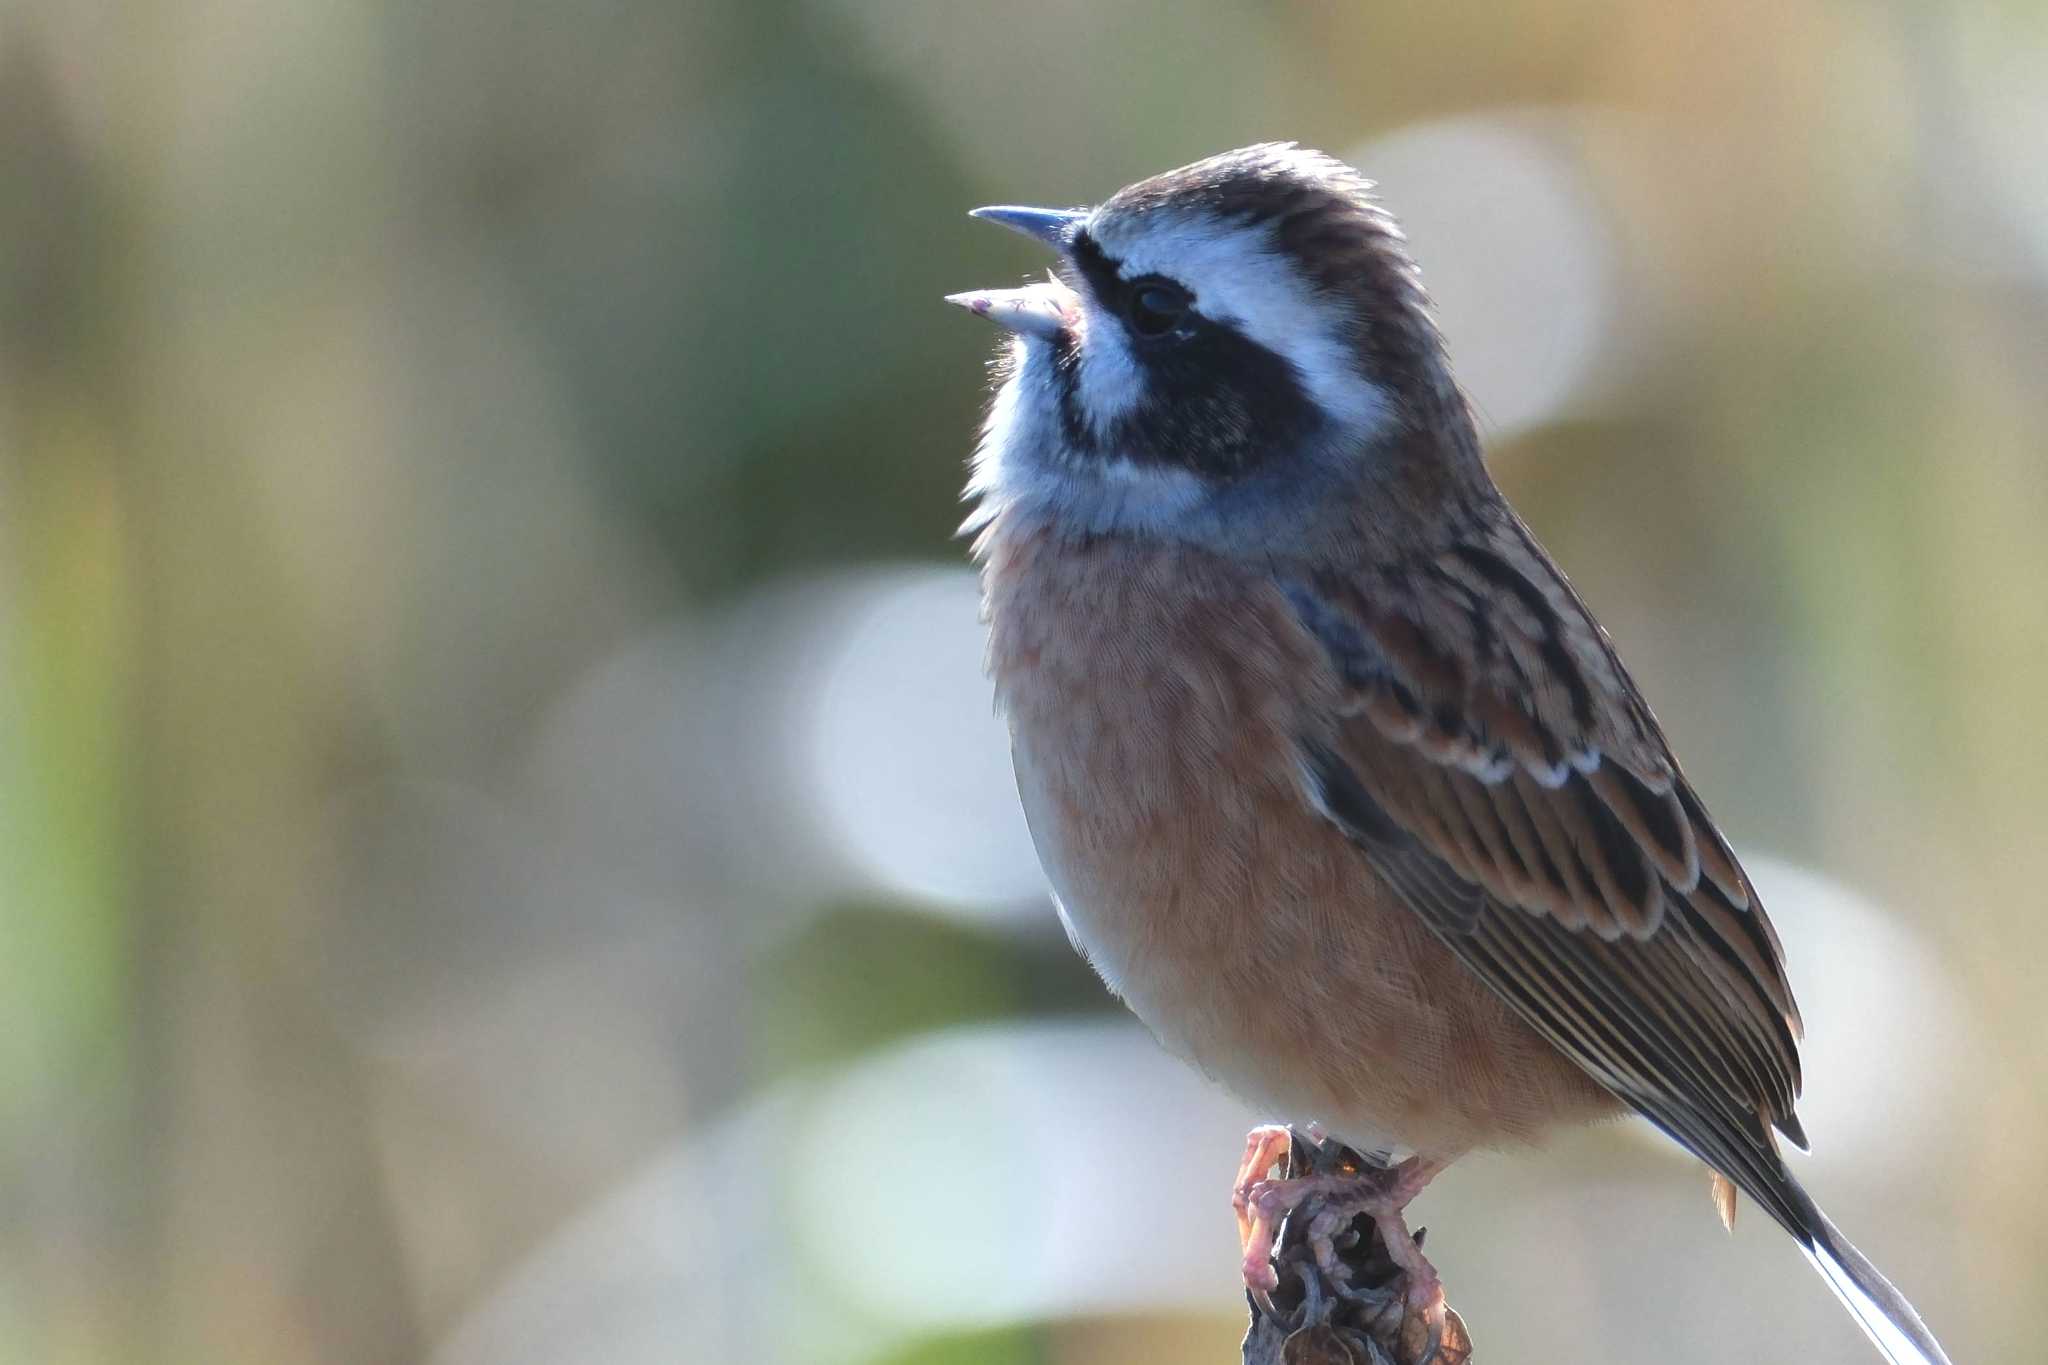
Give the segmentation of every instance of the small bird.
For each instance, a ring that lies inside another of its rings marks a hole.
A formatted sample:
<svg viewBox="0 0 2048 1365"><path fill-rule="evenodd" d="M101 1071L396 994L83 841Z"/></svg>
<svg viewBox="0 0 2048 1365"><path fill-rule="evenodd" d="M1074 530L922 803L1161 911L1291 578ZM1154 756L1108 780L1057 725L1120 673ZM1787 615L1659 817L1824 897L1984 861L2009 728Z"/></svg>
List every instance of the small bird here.
<svg viewBox="0 0 2048 1365"><path fill-rule="evenodd" d="M1254 1130L1236 1192L1249 1287L1271 1289L1275 1223L1312 1192L1371 1218L1406 1276L1411 1301L1441 1321L1442 1288L1404 1223L1405 1204L1460 1154L1535 1142L1556 1127L1638 1112L1708 1165L1724 1222L1740 1189L1783 1225L1893 1365L1948 1361L1910 1304L1819 1210L1781 1160L1779 1135L1800 1146L1798 1015L1766 911L1601 627L1492 482L1470 410L1401 232L1357 170L1293 143L1234 150L1130 185L1093 209L981 208L972 215L1032 236L1058 255L1045 282L948 298L1009 331L967 490L990 635L989 664L1032 837L1074 945L1167 1048L1288 1122L1310 1122L1386 1165L1357 1175L1269 1179L1285 1129Z"/></svg>

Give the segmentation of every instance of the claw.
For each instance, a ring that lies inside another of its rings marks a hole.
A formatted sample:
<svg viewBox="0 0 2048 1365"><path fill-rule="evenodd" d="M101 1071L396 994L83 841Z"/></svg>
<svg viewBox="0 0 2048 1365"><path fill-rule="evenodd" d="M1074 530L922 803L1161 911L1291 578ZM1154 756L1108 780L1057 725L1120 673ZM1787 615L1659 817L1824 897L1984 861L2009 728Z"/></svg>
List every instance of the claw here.
<svg viewBox="0 0 2048 1365"><path fill-rule="evenodd" d="M1248 1290L1263 1301L1279 1286L1273 1256L1280 1225L1286 1216L1311 1196L1322 1195L1329 1201L1308 1227L1306 1238L1319 1272L1335 1283L1346 1278L1336 1253L1335 1241L1359 1214L1371 1216L1396 1266L1406 1274L1411 1294L1419 1288L1443 1301L1437 1276L1402 1220L1405 1208L1442 1166L1415 1157L1392 1168L1274 1179L1270 1171L1292 1150L1293 1134L1281 1125L1265 1125L1249 1133L1233 1194L1243 1253L1242 1275ZM1310 1141L1321 1143L1320 1129L1310 1126Z"/></svg>
<svg viewBox="0 0 2048 1365"><path fill-rule="evenodd" d="M1272 1266L1272 1252L1279 1219L1288 1209L1274 1209L1270 1193L1272 1168L1290 1153L1293 1139L1288 1129L1280 1125L1264 1125L1250 1131L1233 1192L1243 1254L1243 1279L1248 1289L1262 1300L1262 1307L1271 1309L1270 1294L1278 1285L1278 1277Z"/></svg>
<svg viewBox="0 0 2048 1365"><path fill-rule="evenodd" d="M1408 1336L1408 1324L1415 1321L1427 1335L1421 1350L1414 1355L1418 1365L1431 1365L1440 1355L1444 1339L1447 1307L1441 1279L1421 1249L1419 1242L1406 1226L1405 1218L1396 1212L1391 1214L1373 1213L1373 1221L1390 1258L1401 1270L1405 1279L1403 1337Z"/></svg>
<svg viewBox="0 0 2048 1365"><path fill-rule="evenodd" d="M1388 1168L1317 1131L1268 1125L1249 1133L1232 1195L1244 1251L1242 1274L1254 1308L1253 1331L1280 1330L1284 1336L1334 1324L1338 1315L1398 1359L1425 1365L1454 1365L1469 1358L1470 1345L1461 1322L1447 1307L1441 1280L1422 1250L1422 1235L1409 1231L1404 1210L1446 1163L1414 1156ZM1301 1287L1299 1302L1290 1295L1274 1299L1283 1273L1291 1268ZM1281 1228L1298 1209L1307 1225L1296 1224L1281 1247Z"/></svg>

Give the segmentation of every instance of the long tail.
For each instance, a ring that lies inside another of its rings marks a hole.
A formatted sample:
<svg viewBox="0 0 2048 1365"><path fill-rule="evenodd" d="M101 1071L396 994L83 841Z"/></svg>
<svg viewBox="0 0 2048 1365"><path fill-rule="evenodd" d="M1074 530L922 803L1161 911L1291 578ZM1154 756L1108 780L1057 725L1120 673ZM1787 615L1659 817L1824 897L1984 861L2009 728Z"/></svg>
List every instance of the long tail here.
<svg viewBox="0 0 2048 1365"><path fill-rule="evenodd" d="M1857 1248L1847 1240L1781 1165L1781 1192L1798 1223L1787 1227L1801 1241L1807 1257L1891 1365L1951 1365L1949 1358L1911 1304Z"/></svg>

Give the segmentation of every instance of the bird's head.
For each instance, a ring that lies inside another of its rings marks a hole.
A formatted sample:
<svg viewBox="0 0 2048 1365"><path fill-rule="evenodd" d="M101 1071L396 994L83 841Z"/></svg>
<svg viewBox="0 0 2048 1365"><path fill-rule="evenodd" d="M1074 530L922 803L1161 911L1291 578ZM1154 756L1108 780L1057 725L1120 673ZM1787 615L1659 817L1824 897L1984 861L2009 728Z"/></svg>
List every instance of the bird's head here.
<svg viewBox="0 0 2048 1365"><path fill-rule="evenodd" d="M973 291L949 299L1014 333L998 368L999 381L970 486L984 519L1012 506L1028 509L1061 528L1247 543L1345 499L1335 496L1419 461L1478 462L1469 423L1402 236L1357 172L1328 156L1284 143L1236 150L1133 184L1093 209L983 208L973 214L1043 241L1060 258L1050 279L1017 289Z"/></svg>

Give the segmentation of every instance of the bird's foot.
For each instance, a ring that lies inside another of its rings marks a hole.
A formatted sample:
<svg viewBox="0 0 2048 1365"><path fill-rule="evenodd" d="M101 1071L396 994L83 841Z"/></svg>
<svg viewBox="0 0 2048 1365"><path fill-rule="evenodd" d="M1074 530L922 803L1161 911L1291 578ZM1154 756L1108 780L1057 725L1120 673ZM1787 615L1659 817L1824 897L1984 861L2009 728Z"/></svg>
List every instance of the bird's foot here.
<svg viewBox="0 0 2048 1365"><path fill-rule="evenodd" d="M1393 1263L1404 1273L1411 1300L1418 1290L1442 1303L1441 1282L1405 1223L1405 1209L1442 1167L1413 1157L1392 1167L1324 1177L1324 1188L1306 1193L1323 1193L1326 1199L1308 1226L1306 1239L1320 1269L1327 1275L1344 1273L1335 1255L1335 1241L1361 1214L1371 1219Z"/></svg>
<svg viewBox="0 0 2048 1365"><path fill-rule="evenodd" d="M1279 1285L1272 1253L1285 1217L1314 1197L1324 1201L1307 1230L1307 1240L1319 1270L1340 1284L1346 1276L1336 1254L1335 1240L1362 1214L1371 1218L1407 1280L1411 1296L1419 1289L1435 1301L1437 1321L1442 1321L1442 1291L1435 1272L1408 1231L1403 1216L1404 1209L1441 1167L1413 1157L1390 1168L1359 1168L1274 1179L1271 1171L1291 1150L1292 1136L1286 1127L1268 1125L1251 1131L1233 1195L1244 1256L1242 1271L1246 1287L1263 1299ZM1312 1130L1309 1139L1321 1146L1321 1132Z"/></svg>
<svg viewBox="0 0 2048 1365"><path fill-rule="evenodd" d="M1285 1125L1266 1124L1252 1129L1247 1135L1245 1152L1236 1177L1232 1200L1239 1227L1241 1245L1248 1245L1253 1234L1254 1222L1251 1206L1252 1196L1259 1186L1267 1182L1275 1166L1286 1163L1291 1151L1292 1133Z"/></svg>

